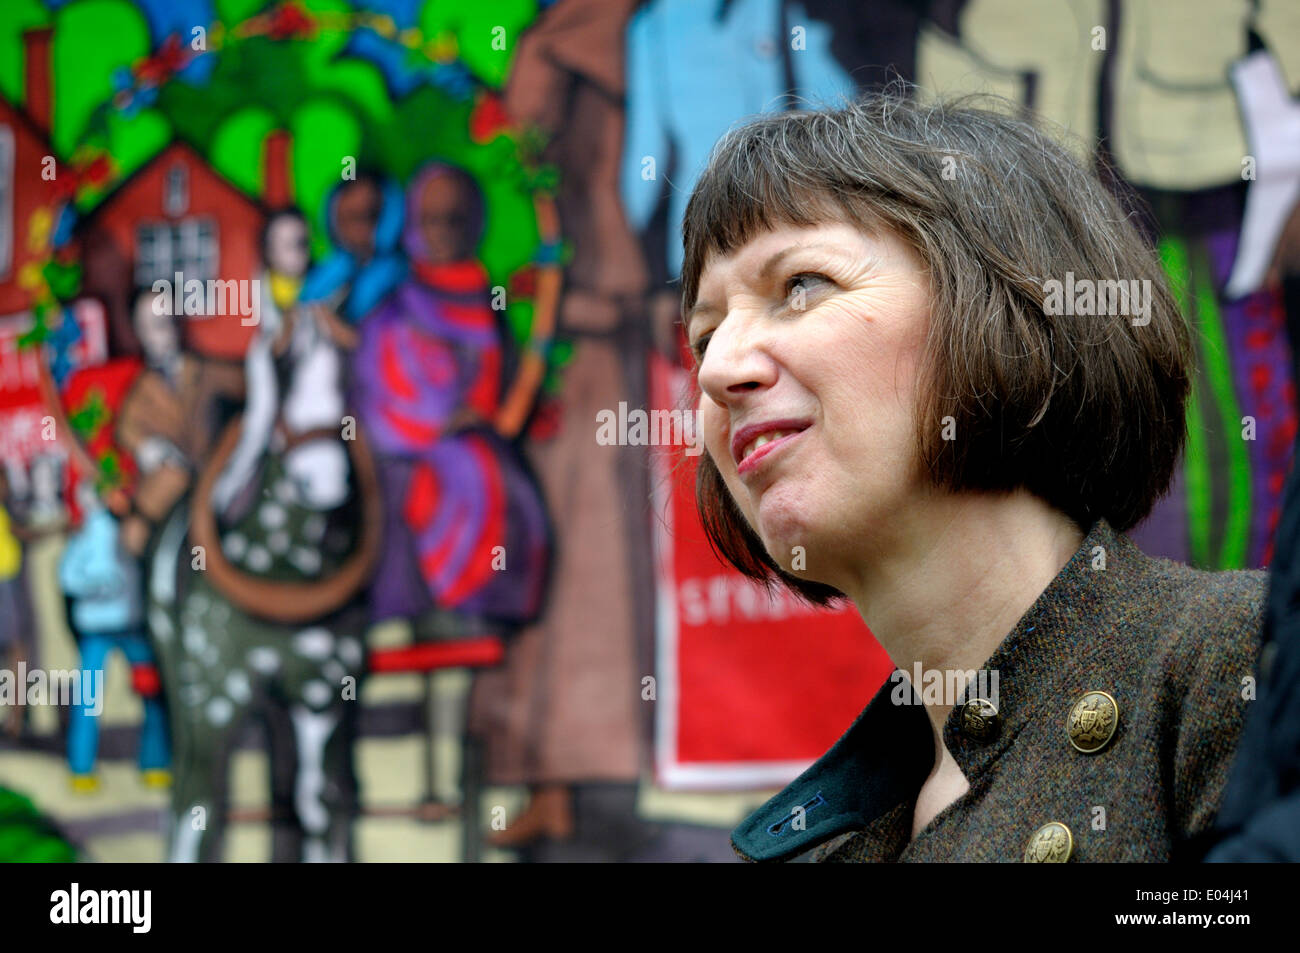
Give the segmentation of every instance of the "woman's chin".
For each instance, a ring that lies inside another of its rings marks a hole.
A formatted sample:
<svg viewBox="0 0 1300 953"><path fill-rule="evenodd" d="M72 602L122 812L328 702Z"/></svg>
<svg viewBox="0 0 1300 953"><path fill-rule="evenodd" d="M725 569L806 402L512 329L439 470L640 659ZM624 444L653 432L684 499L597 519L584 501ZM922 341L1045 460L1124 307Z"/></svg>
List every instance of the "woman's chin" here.
<svg viewBox="0 0 1300 953"><path fill-rule="evenodd" d="M787 519L778 521L763 519L759 535L769 555L783 569L790 572L793 563L795 573L806 564L809 552L816 548L814 540L817 535L804 520Z"/></svg>

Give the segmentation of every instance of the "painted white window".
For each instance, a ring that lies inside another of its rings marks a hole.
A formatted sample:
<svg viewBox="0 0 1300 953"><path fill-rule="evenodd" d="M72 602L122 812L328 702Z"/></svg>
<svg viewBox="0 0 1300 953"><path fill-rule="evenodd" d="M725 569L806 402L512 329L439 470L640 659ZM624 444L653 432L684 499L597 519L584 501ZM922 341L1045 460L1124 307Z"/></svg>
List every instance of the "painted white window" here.
<svg viewBox="0 0 1300 953"><path fill-rule="evenodd" d="M166 174L164 185L163 208L165 214L170 218L179 218L187 212L190 204L189 195L189 179L187 167L183 164L177 163L170 167Z"/></svg>
<svg viewBox="0 0 1300 953"><path fill-rule="evenodd" d="M177 272L183 274L183 280L197 279L205 281L218 276L218 263L217 226L215 220L208 218L192 218L173 223L144 223L137 226L135 280L138 286L151 286L155 280L164 279L173 281Z"/></svg>

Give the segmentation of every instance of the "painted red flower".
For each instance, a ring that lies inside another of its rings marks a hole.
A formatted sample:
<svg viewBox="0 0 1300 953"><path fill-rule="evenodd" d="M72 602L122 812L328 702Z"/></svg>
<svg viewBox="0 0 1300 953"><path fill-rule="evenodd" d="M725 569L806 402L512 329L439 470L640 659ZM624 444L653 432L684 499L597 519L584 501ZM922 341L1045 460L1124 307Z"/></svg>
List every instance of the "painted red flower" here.
<svg viewBox="0 0 1300 953"><path fill-rule="evenodd" d="M268 32L272 39L282 40L294 37L309 37L314 34L316 22L307 12L296 4L286 3L273 12Z"/></svg>
<svg viewBox="0 0 1300 953"><path fill-rule="evenodd" d="M512 299L516 298L531 299L535 296L537 285L537 269L531 264L516 271L510 276L508 284L508 293Z"/></svg>
<svg viewBox="0 0 1300 953"><path fill-rule="evenodd" d="M548 395L543 395L527 429L526 436L528 440L540 442L550 440L557 436L561 428L562 418L562 408L559 400Z"/></svg>
<svg viewBox="0 0 1300 953"><path fill-rule="evenodd" d="M499 96L489 92L482 92L479 97L471 114L469 122L469 130L472 141L478 144L485 144L510 125L508 116Z"/></svg>
<svg viewBox="0 0 1300 953"><path fill-rule="evenodd" d="M80 170L81 184L97 187L104 185L109 179L112 173L113 166L110 158L106 153L98 156Z"/></svg>
<svg viewBox="0 0 1300 953"><path fill-rule="evenodd" d="M136 77L144 85L161 86L175 73L186 65L188 57L181 47L178 34L171 34L156 52L138 65L135 70Z"/></svg>

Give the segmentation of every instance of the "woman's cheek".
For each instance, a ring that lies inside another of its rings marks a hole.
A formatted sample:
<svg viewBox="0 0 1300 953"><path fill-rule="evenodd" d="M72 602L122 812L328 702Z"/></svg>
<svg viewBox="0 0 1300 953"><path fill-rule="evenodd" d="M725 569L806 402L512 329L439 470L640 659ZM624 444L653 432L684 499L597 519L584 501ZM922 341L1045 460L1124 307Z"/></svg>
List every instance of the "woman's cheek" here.
<svg viewBox="0 0 1300 953"><path fill-rule="evenodd" d="M819 363L828 382L851 381L855 390L864 398L894 395L901 385L908 383L918 364L927 324L925 312L916 299L915 287L903 281L891 281L885 286L841 294L821 305L815 312L816 321L809 334L809 342L820 356Z"/></svg>
<svg viewBox="0 0 1300 953"><path fill-rule="evenodd" d="M725 412L707 395L702 395L700 402L700 423L706 449L721 472L726 473L731 463L730 449L728 445L727 420Z"/></svg>

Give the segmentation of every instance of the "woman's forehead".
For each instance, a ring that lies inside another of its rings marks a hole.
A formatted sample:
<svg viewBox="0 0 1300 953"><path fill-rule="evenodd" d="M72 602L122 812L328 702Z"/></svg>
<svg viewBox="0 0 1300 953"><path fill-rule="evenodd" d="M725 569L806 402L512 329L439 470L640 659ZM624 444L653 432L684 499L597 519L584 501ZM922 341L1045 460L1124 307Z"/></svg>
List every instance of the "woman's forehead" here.
<svg viewBox="0 0 1300 953"><path fill-rule="evenodd" d="M739 277L756 277L764 265L797 252L832 254L848 250L865 250L879 239L846 222L831 221L813 225L778 224L758 232L742 245L726 252L712 251L705 259L701 272L701 294L706 284L725 279L734 272Z"/></svg>

